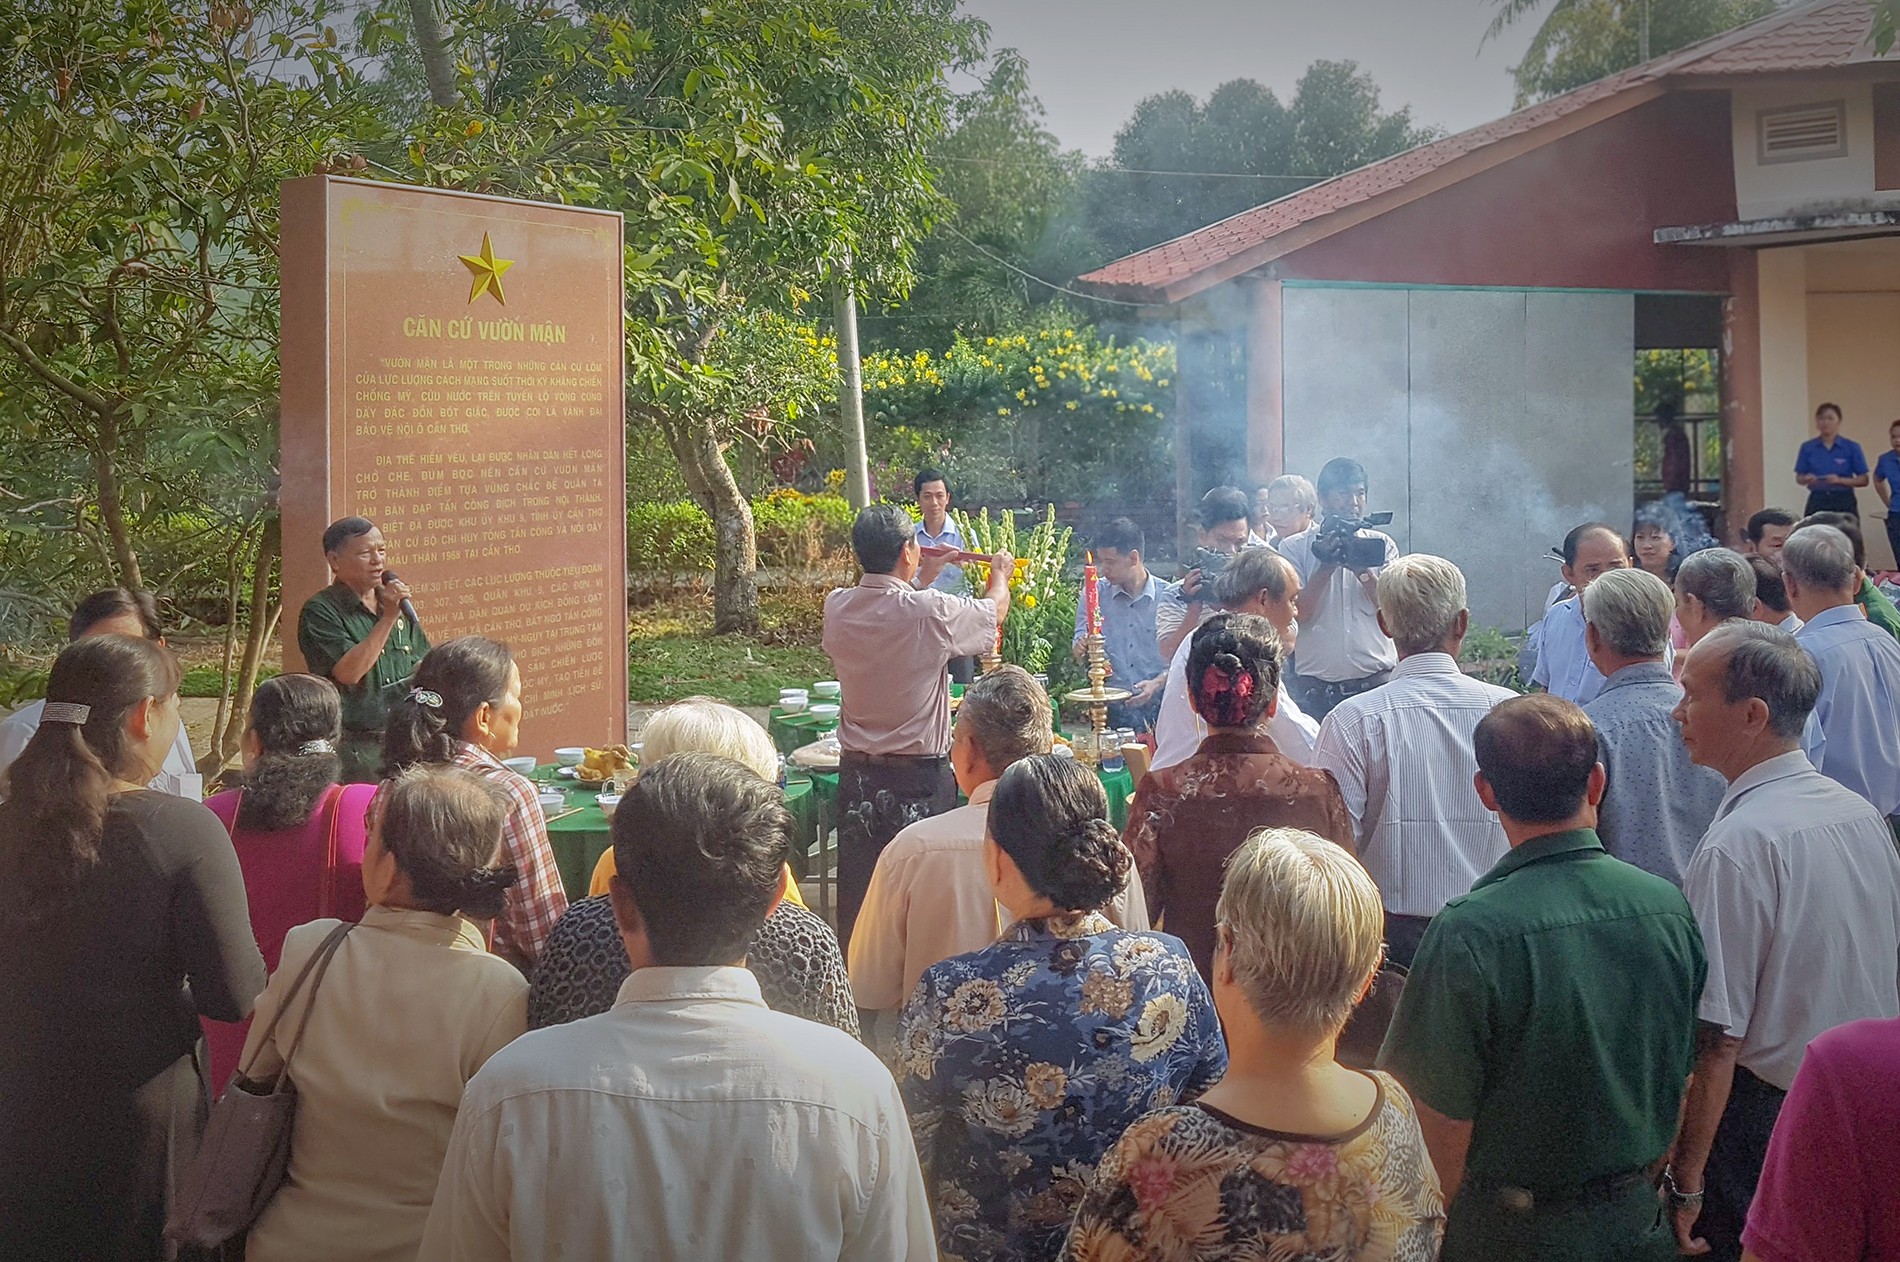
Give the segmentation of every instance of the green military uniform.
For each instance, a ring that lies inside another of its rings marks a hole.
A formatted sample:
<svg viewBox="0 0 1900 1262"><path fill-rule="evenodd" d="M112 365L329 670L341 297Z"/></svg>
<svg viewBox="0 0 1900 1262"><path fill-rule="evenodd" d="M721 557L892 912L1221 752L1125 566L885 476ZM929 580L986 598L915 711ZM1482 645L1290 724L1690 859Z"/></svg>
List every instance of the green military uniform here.
<svg viewBox="0 0 1900 1262"><path fill-rule="evenodd" d="M425 633L400 616L370 671L356 685L340 685L343 735L339 752L345 782L374 782L379 778L383 734L390 706L406 692L418 664L432 647ZM310 673L330 677L339 660L373 633L377 620L351 588L334 583L307 600L299 615L298 643Z"/></svg>
<svg viewBox="0 0 1900 1262"><path fill-rule="evenodd" d="M1871 578L1863 575L1863 582L1856 599L1868 621L1900 640L1900 609L1872 582Z"/></svg>
<svg viewBox="0 0 1900 1262"><path fill-rule="evenodd" d="M1464 1183L1449 1210L1442 1262L1624 1262L1675 1257L1675 1240L1645 1173L1673 1142L1685 1081L1694 1064L1697 1004L1708 966L1693 912L1674 885L1607 855L1593 829L1538 837L1514 849L1434 919L1423 940L1379 1060L1418 1100L1446 1118L1473 1122Z"/></svg>

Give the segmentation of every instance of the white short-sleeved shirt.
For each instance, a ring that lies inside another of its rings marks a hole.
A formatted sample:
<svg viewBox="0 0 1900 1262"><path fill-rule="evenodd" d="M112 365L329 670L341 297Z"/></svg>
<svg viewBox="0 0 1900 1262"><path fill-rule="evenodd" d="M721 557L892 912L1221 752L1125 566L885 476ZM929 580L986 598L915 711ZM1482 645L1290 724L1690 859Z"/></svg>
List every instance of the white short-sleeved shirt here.
<svg viewBox="0 0 1900 1262"><path fill-rule="evenodd" d="M1186 672L1193 636L1185 637L1172 657L1155 728L1156 744L1151 770L1162 770L1185 761L1197 751L1208 729L1189 703ZM1297 707L1283 685L1278 689L1276 712L1262 727L1283 756L1303 766L1311 766L1321 725Z"/></svg>
<svg viewBox="0 0 1900 1262"><path fill-rule="evenodd" d="M1317 621L1302 620L1296 658L1297 672L1300 676L1335 683L1352 682L1393 669L1398 663L1396 648L1378 624L1376 603L1366 595L1358 574L1344 568L1335 568L1327 578L1326 597ZM1320 527L1316 525L1280 541L1278 550L1299 572L1303 584L1310 585L1321 564L1312 552ZM1382 532L1368 529L1359 531L1358 538L1384 540L1386 564L1400 555L1396 542Z"/></svg>
<svg viewBox="0 0 1900 1262"><path fill-rule="evenodd" d="M185 726L181 722L160 774L147 784L151 789L196 801L203 799L203 778L196 770L195 759ZM33 701L0 721L0 776L15 761L40 726L45 701Z"/></svg>
<svg viewBox="0 0 1900 1262"><path fill-rule="evenodd" d="M1709 967L1698 1016L1740 1040L1739 1064L1783 1090L1790 1087L1808 1042L1826 1030L1852 1020L1900 1016L1900 858L1886 819L1865 800L1815 770L1805 755L1797 750L1759 763L1732 783L1684 876L1684 890L1703 935Z"/></svg>

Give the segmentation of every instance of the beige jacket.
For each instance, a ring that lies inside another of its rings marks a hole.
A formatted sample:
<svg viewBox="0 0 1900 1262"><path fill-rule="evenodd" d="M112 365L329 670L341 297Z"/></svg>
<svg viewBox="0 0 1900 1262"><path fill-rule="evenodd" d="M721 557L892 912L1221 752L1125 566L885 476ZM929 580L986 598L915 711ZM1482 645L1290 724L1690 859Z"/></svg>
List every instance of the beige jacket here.
<svg viewBox="0 0 1900 1262"><path fill-rule="evenodd" d="M479 927L460 917L372 906L339 948L322 982L303 1042L290 1066L299 1099L287 1179L250 1233L245 1257L252 1262L349 1259L353 1262L411 1262L416 1256L465 1084L490 1057L526 1030L527 982L513 966L486 952ZM279 969L259 999L243 1061L254 1078L276 1072L305 1008L308 985L279 1022L269 1047L258 1048L285 991L337 922L326 919L292 929L285 942Z"/></svg>

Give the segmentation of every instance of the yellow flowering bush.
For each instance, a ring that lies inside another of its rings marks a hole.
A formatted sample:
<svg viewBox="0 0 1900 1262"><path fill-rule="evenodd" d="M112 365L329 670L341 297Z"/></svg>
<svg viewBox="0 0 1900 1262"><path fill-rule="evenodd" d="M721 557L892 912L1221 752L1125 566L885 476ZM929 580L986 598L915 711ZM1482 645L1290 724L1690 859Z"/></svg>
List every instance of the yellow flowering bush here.
<svg viewBox="0 0 1900 1262"><path fill-rule="evenodd" d="M878 352L863 359L865 410L874 451L899 464L934 462L949 472L961 500L981 502L1135 500L1166 493L1171 478L1166 436L1175 364L1172 345L1137 340L1126 344L1089 326L1066 323L1058 309L1052 323L1002 334L960 336L946 351Z"/></svg>

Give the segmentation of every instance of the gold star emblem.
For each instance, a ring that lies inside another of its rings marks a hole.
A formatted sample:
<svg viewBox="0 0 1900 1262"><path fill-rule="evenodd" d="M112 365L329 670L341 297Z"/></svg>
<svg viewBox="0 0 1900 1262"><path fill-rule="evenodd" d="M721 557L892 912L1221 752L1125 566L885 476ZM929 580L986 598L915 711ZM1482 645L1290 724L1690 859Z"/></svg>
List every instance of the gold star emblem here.
<svg viewBox="0 0 1900 1262"><path fill-rule="evenodd" d="M501 281L502 275L514 265L514 260L496 258L488 233L484 232L480 254L458 256L460 260L470 271L473 278L469 301L472 305L483 293L491 292L498 303L505 306L505 298Z"/></svg>

